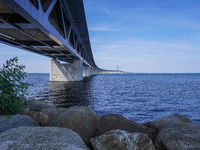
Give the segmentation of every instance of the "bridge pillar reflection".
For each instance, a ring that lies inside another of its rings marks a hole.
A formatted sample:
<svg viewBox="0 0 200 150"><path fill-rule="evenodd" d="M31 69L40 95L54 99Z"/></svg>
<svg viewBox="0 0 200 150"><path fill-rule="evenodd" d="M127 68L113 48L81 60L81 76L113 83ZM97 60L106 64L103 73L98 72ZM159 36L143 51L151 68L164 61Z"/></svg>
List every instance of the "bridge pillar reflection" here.
<svg viewBox="0 0 200 150"><path fill-rule="evenodd" d="M52 59L50 63L50 81L79 81L83 80L83 62L80 60L75 60L73 63L69 64L62 64L57 61L54 59Z"/></svg>

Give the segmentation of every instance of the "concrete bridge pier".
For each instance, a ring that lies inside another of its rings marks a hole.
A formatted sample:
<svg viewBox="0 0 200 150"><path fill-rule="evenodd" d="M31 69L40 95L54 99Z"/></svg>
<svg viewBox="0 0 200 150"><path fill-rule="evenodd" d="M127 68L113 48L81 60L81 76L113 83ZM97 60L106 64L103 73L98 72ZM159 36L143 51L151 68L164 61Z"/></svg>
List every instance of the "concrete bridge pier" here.
<svg viewBox="0 0 200 150"><path fill-rule="evenodd" d="M95 69L93 70L92 71L92 75L100 74L99 73L99 71Z"/></svg>
<svg viewBox="0 0 200 150"><path fill-rule="evenodd" d="M83 79L83 62L80 60L75 60L73 63L69 64L62 64L57 61L54 59L52 59L50 63L50 81L82 81Z"/></svg>
<svg viewBox="0 0 200 150"><path fill-rule="evenodd" d="M84 68L83 66L83 77L88 77L92 75L93 75L92 69L89 67L85 66Z"/></svg>

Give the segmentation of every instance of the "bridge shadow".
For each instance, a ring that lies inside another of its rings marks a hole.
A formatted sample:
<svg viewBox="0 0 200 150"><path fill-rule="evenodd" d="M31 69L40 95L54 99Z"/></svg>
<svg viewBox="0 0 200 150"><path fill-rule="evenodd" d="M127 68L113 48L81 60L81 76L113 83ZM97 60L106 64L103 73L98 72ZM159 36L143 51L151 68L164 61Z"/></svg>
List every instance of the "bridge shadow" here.
<svg viewBox="0 0 200 150"><path fill-rule="evenodd" d="M65 108L73 106L87 106L94 102L94 98L91 90L92 90L91 88L93 80L93 77L88 77L90 78L84 78L84 80L79 82L51 82L49 83L50 89L49 98L54 105L60 107L65 107Z"/></svg>

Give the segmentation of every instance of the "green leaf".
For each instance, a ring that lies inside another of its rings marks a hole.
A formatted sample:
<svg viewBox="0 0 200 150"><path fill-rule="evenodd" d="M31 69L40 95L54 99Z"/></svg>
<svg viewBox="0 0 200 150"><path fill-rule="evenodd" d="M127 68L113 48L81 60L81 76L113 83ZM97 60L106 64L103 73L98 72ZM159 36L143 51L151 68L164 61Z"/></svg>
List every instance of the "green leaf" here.
<svg viewBox="0 0 200 150"><path fill-rule="evenodd" d="M18 58L16 57L9 60L8 59L4 65L3 63L3 68L0 68L0 114L13 114L23 110L25 107L27 103L24 102L26 101L25 97L28 93L28 87L32 85L23 81L23 79L25 79L27 77L25 71L24 73L25 66L21 65L18 65Z"/></svg>

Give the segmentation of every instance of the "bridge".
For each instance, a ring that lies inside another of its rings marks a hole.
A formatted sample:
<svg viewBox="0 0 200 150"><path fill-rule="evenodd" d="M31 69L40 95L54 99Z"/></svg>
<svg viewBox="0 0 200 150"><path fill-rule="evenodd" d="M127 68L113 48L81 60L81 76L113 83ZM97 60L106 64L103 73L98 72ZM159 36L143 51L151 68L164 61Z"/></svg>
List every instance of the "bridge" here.
<svg viewBox="0 0 200 150"><path fill-rule="evenodd" d="M6 44L31 52L46 56L52 58L50 65L50 81L81 81L83 78L83 76L89 76L100 72L100 70L95 63L92 52L90 42L87 25L84 8L83 0L0 0L0 41L5 44Z"/></svg>

